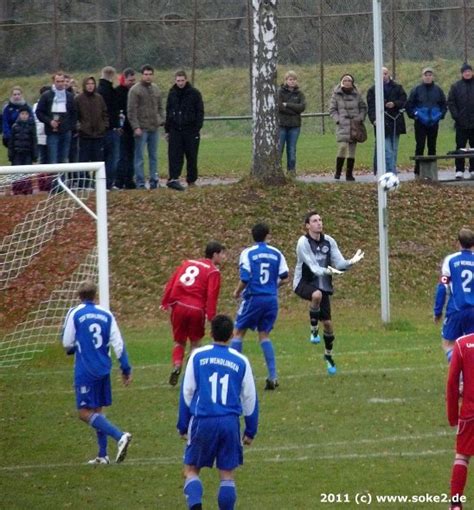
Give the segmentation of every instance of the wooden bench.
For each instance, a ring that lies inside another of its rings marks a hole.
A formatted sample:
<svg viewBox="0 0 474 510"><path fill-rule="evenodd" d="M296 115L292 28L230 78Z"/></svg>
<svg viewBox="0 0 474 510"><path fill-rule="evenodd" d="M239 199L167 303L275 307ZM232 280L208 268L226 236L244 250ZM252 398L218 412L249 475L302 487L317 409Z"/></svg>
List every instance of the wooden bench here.
<svg viewBox="0 0 474 510"><path fill-rule="evenodd" d="M416 156L410 157L410 160L419 161L419 178L434 181L438 181L438 171L437 162L438 160L459 159L474 158L474 152L462 154L458 153L454 154L438 155Z"/></svg>

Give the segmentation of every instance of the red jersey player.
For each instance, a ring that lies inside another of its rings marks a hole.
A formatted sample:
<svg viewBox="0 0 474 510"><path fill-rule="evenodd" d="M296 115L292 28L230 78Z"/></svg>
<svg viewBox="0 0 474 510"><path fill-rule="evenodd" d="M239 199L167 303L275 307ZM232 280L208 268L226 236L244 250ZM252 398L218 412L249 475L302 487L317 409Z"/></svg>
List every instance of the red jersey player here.
<svg viewBox="0 0 474 510"><path fill-rule="evenodd" d="M447 383L447 412L449 424L453 426L458 426L456 441L456 451L451 480L451 509L456 510L462 509L462 503L465 498L463 494L467 478L468 465L470 458L474 453L474 334L468 334L457 339L454 346ZM459 408L459 398L463 399ZM462 384L460 378L462 374Z"/></svg>
<svg viewBox="0 0 474 510"><path fill-rule="evenodd" d="M176 269L166 285L164 294L161 303L161 309L166 310L171 309L171 320L174 344L172 351L172 358L173 368L169 380L170 385L174 386L177 384L182 367L185 353L186 342L189 338L192 350L198 346L205 333L205 319L212 320L216 314L217 301L219 294L221 277L218 267L225 259L225 247L216 241L207 244L204 258L186 260Z"/></svg>

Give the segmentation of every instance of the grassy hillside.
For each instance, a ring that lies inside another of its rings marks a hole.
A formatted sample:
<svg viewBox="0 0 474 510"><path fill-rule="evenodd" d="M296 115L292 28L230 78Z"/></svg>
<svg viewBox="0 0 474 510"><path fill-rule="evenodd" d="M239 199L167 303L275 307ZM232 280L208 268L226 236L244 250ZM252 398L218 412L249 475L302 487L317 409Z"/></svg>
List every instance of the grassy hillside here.
<svg viewBox="0 0 474 510"><path fill-rule="evenodd" d="M322 214L326 231L335 237L343 253L349 258L358 247L366 251L366 257L360 265L336 280L336 298L352 306L368 305L375 308L379 307L379 269L377 200L375 184L340 185L291 183L281 188L262 188L249 180L238 184L196 188L183 194L160 188L157 192L119 192L109 194L109 220L111 287L112 306L122 321L130 325L153 323L160 317L159 301L163 286L173 269L182 259L201 255L205 244L213 238L222 241L228 247L228 260L223 269L223 285L221 308L232 314L236 305L230 295L237 281L237 261L240 250L251 242L249 231L254 223L261 220L270 223L272 230L272 242L284 252L291 268L295 261L294 251L297 239L303 231L302 218L308 210L316 209ZM429 316L432 295L440 262L445 254L455 249L456 232L462 224L472 225L472 207L474 192L473 186L429 186L410 182L402 185L400 190L389 197L390 264L392 300L395 307L415 302L424 308ZM31 291L26 282L16 285L4 303L10 318L44 297L45 289L64 279L81 260L85 248L75 240L90 234L91 224L79 218L68 227L68 232L81 232L65 238L57 238L47 251L43 261L49 272L41 274L41 266L30 269L29 278L35 280L35 287ZM10 216L17 218L38 199L34 197L0 199ZM282 306L291 309L297 300L288 285L282 294Z"/></svg>

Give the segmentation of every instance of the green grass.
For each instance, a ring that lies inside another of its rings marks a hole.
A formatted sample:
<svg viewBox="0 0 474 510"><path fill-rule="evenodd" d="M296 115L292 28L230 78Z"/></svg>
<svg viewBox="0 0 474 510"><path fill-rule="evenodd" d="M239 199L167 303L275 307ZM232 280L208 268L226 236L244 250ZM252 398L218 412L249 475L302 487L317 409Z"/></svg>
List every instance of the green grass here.
<svg viewBox="0 0 474 510"><path fill-rule="evenodd" d="M265 375L263 358L253 335L246 340L245 351L254 366L261 405L260 431L252 446L246 449L245 466L237 471L238 508L259 508L304 509L336 507L356 508L355 504L322 504L322 493L347 494L352 500L357 493L408 495L445 493L448 489L454 433L446 424L443 395L446 366L440 349L438 328L409 309L396 309L392 328L381 327L376 306L351 308L338 298L334 300L338 373L335 377L326 376L322 360L322 347L313 346L307 341L306 306L295 298L291 304L292 312L283 311L274 334L281 388L271 393L262 391ZM158 508L162 509L185 508L180 471L183 445L175 430L178 390L167 386L170 348L169 330L166 321L158 321L152 329L125 330L129 351L135 367L132 387L123 388L115 380L114 403L108 413L109 418L135 435L128 457L123 465L95 468L83 465L96 451L94 433L76 419L71 383L72 361L63 356L58 346L50 348L27 367L0 372L3 411L2 416L0 479L3 507L8 509L93 508ZM205 508L216 508L217 472L203 470ZM448 505L416 504L413 508L427 509L444 508ZM401 509L412 508L406 504L391 504L388 508Z"/></svg>

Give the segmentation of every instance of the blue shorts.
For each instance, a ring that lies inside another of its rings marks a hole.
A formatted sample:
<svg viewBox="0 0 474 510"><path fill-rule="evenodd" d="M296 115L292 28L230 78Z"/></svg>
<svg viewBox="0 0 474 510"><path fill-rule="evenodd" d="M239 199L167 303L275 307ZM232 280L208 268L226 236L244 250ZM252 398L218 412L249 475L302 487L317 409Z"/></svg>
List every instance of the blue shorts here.
<svg viewBox="0 0 474 510"><path fill-rule="evenodd" d="M212 468L215 461L217 469L224 470L233 470L243 463L243 451L240 434L240 421L238 415L227 415L229 416L207 417L193 417L188 431L188 442L184 454L184 464L195 466L199 468L206 467Z"/></svg>
<svg viewBox="0 0 474 510"><path fill-rule="evenodd" d="M470 308L463 310L461 318L461 325L464 331L465 335L474 333L474 308Z"/></svg>
<svg viewBox="0 0 474 510"><path fill-rule="evenodd" d="M278 299L271 296L250 296L249 298L243 299L235 320L235 327L240 330L252 329L261 332L269 332L272 330L277 318L278 312Z"/></svg>
<svg viewBox="0 0 474 510"><path fill-rule="evenodd" d="M474 309L469 308L458 311L456 311L445 317L442 329L442 338L449 341L454 341L465 334L474 333Z"/></svg>
<svg viewBox="0 0 474 510"><path fill-rule="evenodd" d="M110 406L112 402L112 397L110 377L109 374L101 379L83 384L75 384L76 404L77 409L93 409L101 407Z"/></svg>

